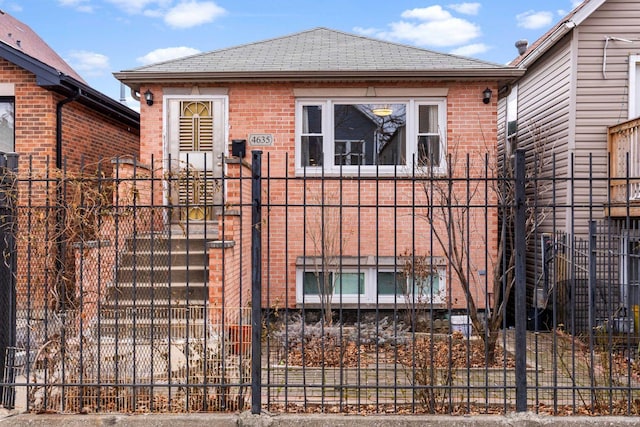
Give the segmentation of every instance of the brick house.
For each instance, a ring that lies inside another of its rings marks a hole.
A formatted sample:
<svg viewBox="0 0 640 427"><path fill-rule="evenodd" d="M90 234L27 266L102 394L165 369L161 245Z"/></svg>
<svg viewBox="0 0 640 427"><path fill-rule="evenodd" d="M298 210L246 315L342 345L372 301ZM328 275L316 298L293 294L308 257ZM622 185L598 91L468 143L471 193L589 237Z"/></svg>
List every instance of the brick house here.
<svg viewBox="0 0 640 427"><path fill-rule="evenodd" d="M0 146L0 152L17 152L25 162L28 156L35 155L40 163L47 155L61 167L63 157L67 160L69 167L79 167L81 157L85 156L85 163L97 162L99 158L109 158L118 155L131 155L137 152L139 145L139 114L122 104L90 87L69 65L26 25L4 12L0 12L0 58L2 65L0 83L0 105L3 119Z"/></svg>
<svg viewBox="0 0 640 427"><path fill-rule="evenodd" d="M141 162L151 164L162 159L162 167L154 168L159 178L186 161L195 172L222 180L223 188L212 202L221 209L185 211L179 217L193 227L208 222L217 228L216 241L209 243L208 303L246 304L251 286L250 251L250 189L248 181L236 178L250 176L251 156L241 158L242 150L262 150L263 198L263 307L319 307L322 296L315 283L319 276L331 277L335 303L344 308L392 307L405 299L395 282L404 257L425 256L429 264L429 297L432 304L440 308L465 309L465 297L448 267L447 257L434 241L434 231L417 210L426 207L425 192L415 191L418 176L454 176L450 158L462 161L468 153L474 159L496 156L497 110L497 89L524 73L513 68L320 28L286 36L118 72L114 75L136 93L147 94L151 102L141 104ZM476 294L484 292L497 246L497 210L493 207L469 214L472 223L482 224L469 247ZM338 243L332 249L325 245L331 236L314 236L314 230L336 230ZM488 197L488 205L495 206L496 195L483 191L467 199L467 204ZM197 193L178 189L174 194L182 204ZM492 295L481 298L480 309L492 303ZM155 198L173 201L159 189ZM471 161L473 174L484 169ZM441 233L446 226L433 224ZM322 263L332 257L331 266Z"/></svg>
<svg viewBox="0 0 640 427"><path fill-rule="evenodd" d="M81 172L94 175L99 170L102 175L110 176L113 167L111 159L117 156L134 156L139 150L139 113L92 88L54 51L26 25L5 12L0 10L0 152L19 154L19 178L30 177L32 182L19 181L19 216L18 259L23 261L18 263L17 288L19 294L30 295L29 305L41 306L55 278L46 276L45 259L54 252L44 236L53 234L54 226L42 217L54 203L56 185L50 179L60 178L61 174L76 175Z"/></svg>

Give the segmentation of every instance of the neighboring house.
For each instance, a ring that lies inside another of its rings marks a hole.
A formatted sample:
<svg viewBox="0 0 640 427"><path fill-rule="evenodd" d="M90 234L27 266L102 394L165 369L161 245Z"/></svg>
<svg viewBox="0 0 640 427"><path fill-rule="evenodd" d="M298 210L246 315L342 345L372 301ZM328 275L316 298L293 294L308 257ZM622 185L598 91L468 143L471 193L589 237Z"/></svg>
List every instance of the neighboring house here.
<svg viewBox="0 0 640 427"><path fill-rule="evenodd" d="M416 219L415 204L424 202L424 193L412 202L415 186L412 175L447 176L449 155L457 156L462 164L466 155L495 158L496 98L497 90L524 72L505 66L319 28L295 34L118 72L114 76L138 94L145 94L152 101L141 105L141 162L149 164L163 160L156 173L159 178L188 163L203 177L226 178L226 186L214 202L245 219L220 218L219 252L209 252L209 303L217 305L224 290L226 302L248 301L246 294L231 298L230 290L242 284L244 290L250 290L250 213L242 203L250 202L250 190L233 181L241 175L248 178L247 160L229 158L236 143L248 142L247 150L263 150L264 218L263 306L317 307L321 302L317 284L319 264L333 257L329 269L323 264L320 280L333 280L341 307L392 307L406 296L393 285L402 254L431 257L432 268L429 279L434 304L441 309L465 309L466 301L441 252L433 242L427 221ZM490 207L470 213L471 219L483 224L474 238L469 265L479 269L470 275L481 278L474 292L484 293L487 267L497 252L497 225L496 194L487 196ZM206 185L196 192L180 188L171 195L159 193L155 199L195 204L198 198L213 197ZM202 221L215 221L221 212L187 210L172 221L190 218L192 227ZM334 226L339 248L317 244L324 238L313 235L315 228L324 232ZM373 209L383 198L388 208ZM491 295L479 299L481 309ZM220 271L222 258L229 264Z"/></svg>
<svg viewBox="0 0 640 427"><path fill-rule="evenodd" d="M110 158L117 155L131 155L137 153L139 146L139 114L126 106L92 88L54 51L26 25L0 10L0 57L2 68L0 75L0 104L2 121L0 135L0 152L17 152L25 162L30 155L37 156L39 161L48 156L60 167L64 158L69 168L78 168L82 155L86 164L96 163L100 158Z"/></svg>
<svg viewBox="0 0 640 427"><path fill-rule="evenodd" d="M4 12L0 12L0 152L19 154L19 177L32 177L32 182L21 181L18 189L20 198L18 252L18 292L29 296L31 307L43 306L57 280L42 263L56 253L52 241L55 228L49 220L56 215L50 208L55 205L55 179L61 178L61 169L69 176L78 176L82 166L86 174L93 176L99 171L109 177L113 168L111 160L117 156L135 156L139 151L139 113L92 88L55 52L25 24Z"/></svg>
<svg viewBox="0 0 640 427"><path fill-rule="evenodd" d="M609 255L598 258L598 288L589 297L586 287L588 273L581 278L574 277L571 292L573 300L558 303L587 307L597 305L603 308L594 314L596 324L601 313L612 313L619 307L623 316L630 316L630 305L638 305L638 294L627 286L638 282L637 257L640 253L636 219L639 214L633 179L627 194L627 156L629 152L629 177L639 177L637 130L640 102L640 2L624 0L585 0L538 40L528 46L526 41L516 42L520 55L510 64L527 72L515 82L500 88L498 139L508 155L516 148L526 148L530 166L535 154L544 162L537 176L546 180L553 175L555 181L539 181L535 202L540 211L547 210L547 217L538 229L536 245L530 252L529 278L535 278L537 291L549 296L553 289L551 284L542 281L541 261L543 250L539 242L557 250L577 247L580 240L588 241L590 221L594 221L609 235L598 239L599 250ZM582 266L562 272L556 268L557 282L565 282L569 271L582 271ZM531 284L530 300L535 300ZM568 260L575 265L577 259ZM581 316L586 316L586 307Z"/></svg>

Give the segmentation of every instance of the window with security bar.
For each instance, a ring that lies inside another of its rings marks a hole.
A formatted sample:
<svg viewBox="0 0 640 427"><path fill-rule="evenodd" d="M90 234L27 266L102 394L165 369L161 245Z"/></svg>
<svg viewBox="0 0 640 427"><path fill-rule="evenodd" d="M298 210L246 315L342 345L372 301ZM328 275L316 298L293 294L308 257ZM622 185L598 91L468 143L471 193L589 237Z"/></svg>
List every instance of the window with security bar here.
<svg viewBox="0 0 640 427"><path fill-rule="evenodd" d="M217 182L213 175L214 122L214 118L212 101L187 101L180 101L179 134L179 146L181 169L178 188L179 196L179 203L181 207L181 219L202 220L212 219L213 213L212 205L213 196L217 186Z"/></svg>

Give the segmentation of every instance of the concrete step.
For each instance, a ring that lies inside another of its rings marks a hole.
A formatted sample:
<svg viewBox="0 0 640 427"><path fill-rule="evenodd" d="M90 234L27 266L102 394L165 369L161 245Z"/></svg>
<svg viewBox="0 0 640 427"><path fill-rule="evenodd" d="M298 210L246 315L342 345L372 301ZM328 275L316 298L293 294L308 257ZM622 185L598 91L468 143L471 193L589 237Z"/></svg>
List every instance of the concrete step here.
<svg viewBox="0 0 640 427"><path fill-rule="evenodd" d="M130 321L134 319L141 322L157 322L177 321L198 320L205 319L207 310L204 303L192 303L188 305L186 301L181 301L172 303L169 301L143 301L139 300L135 301L130 300L128 301L123 301L117 304L103 305L102 310L103 315L100 320L109 320Z"/></svg>
<svg viewBox="0 0 640 427"><path fill-rule="evenodd" d="M208 267L203 265L195 266L173 266L162 268L154 268L140 265L128 267L120 267L116 272L115 281L119 287L121 283L134 283L140 285L154 285L164 283L186 283L193 284L202 283L208 280Z"/></svg>
<svg viewBox="0 0 640 427"><path fill-rule="evenodd" d="M211 240L217 239L218 233L218 221L207 221L190 220L182 222L171 224L170 231L173 236L180 236L199 237Z"/></svg>
<svg viewBox="0 0 640 427"><path fill-rule="evenodd" d="M153 301L159 304L163 301L173 301L180 300L193 302L198 301L204 301L208 300L208 287L203 281L190 283L179 283L175 282L170 285L166 283L160 284L155 284L152 286L130 283L120 283L116 286L111 286L107 291L107 295L106 302L110 305L116 303L123 304L127 301L142 303L142 301Z"/></svg>
<svg viewBox="0 0 640 427"><path fill-rule="evenodd" d="M147 251L127 252L122 255L120 259L119 268L122 269L129 267L146 267L160 269L167 269L171 266L208 266L208 253L204 251L175 251L171 252L153 250L155 251Z"/></svg>
<svg viewBox="0 0 640 427"><path fill-rule="evenodd" d="M190 235L188 238L182 234L178 235L162 232L164 233L148 233L136 235L136 238L127 239L125 246L125 250L132 253L143 252L173 252L207 252L206 246L207 242L215 238L207 238L201 235Z"/></svg>

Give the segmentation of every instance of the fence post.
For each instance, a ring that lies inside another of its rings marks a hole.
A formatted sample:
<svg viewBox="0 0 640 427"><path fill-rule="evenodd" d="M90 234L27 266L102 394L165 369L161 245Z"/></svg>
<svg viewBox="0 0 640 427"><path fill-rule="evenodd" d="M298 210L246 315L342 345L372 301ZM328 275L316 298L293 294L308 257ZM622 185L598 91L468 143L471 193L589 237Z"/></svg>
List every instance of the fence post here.
<svg viewBox="0 0 640 427"><path fill-rule="evenodd" d="M0 254L4 261L0 262L0 326L0 367L0 373L2 381L5 385L0 387L0 403L6 408L13 408L15 401L15 390L11 384L15 381L14 363L16 340L16 281L17 259L16 237L17 229L17 183L18 155L14 153L0 155L0 170L2 174L0 178Z"/></svg>
<svg viewBox="0 0 640 427"><path fill-rule="evenodd" d="M525 183L525 150L517 149L515 155L515 219L514 223L515 243L515 360L516 396L516 412L526 412L527 408L526 346L526 336L527 312L526 301L526 206Z"/></svg>
<svg viewBox="0 0 640 427"><path fill-rule="evenodd" d="M262 258L261 249L262 245L261 236L262 227L261 222L261 161L262 151L256 150L252 150L252 236L251 240L252 264L252 296L251 301L252 313L251 317L252 325L251 382L252 397L251 412L258 415L261 411L261 351L261 290L262 286L261 277L261 264Z"/></svg>
<svg viewBox="0 0 640 427"><path fill-rule="evenodd" d="M596 278L597 258L596 254L597 238L597 223L595 220L591 220L589 224L589 266L588 289L588 317L589 315L588 324L589 336L591 340L594 329L595 323L595 298Z"/></svg>

